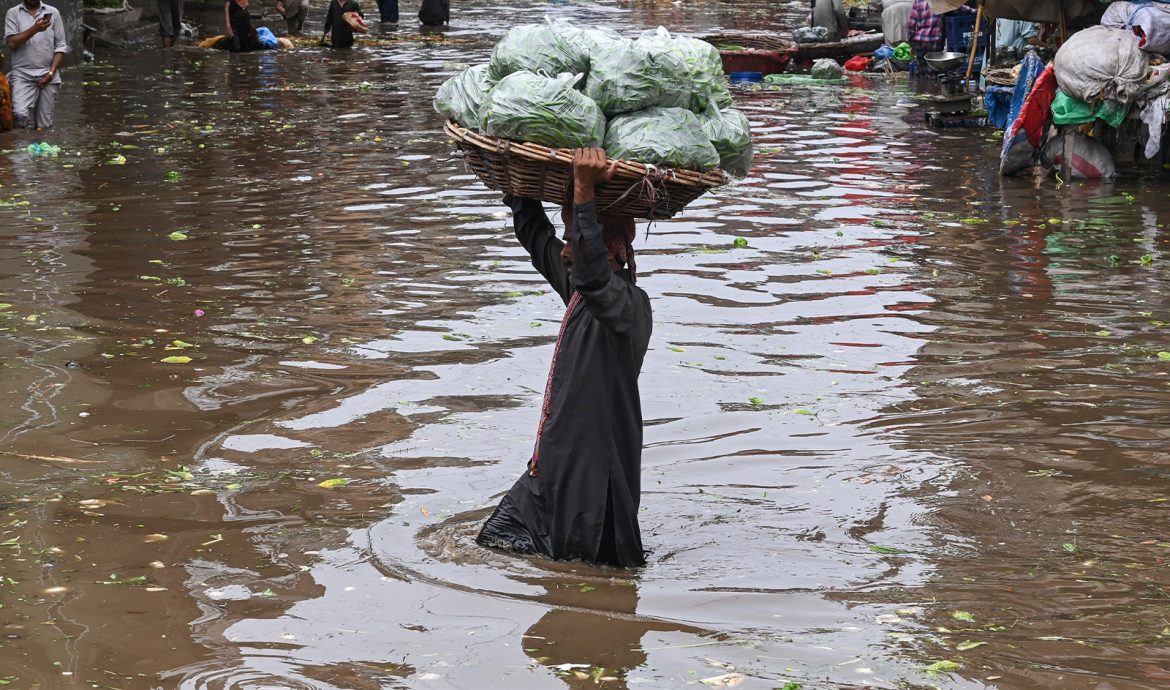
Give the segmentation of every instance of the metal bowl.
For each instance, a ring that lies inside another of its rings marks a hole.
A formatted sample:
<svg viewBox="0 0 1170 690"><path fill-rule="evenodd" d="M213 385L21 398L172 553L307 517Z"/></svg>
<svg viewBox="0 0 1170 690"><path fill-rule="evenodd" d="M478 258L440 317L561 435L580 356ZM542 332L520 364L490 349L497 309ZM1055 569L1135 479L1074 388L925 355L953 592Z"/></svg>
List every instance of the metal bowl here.
<svg viewBox="0 0 1170 690"><path fill-rule="evenodd" d="M962 53L954 52L934 52L925 55L924 59L931 68L939 72L947 72L957 67L962 64L967 60L968 56Z"/></svg>

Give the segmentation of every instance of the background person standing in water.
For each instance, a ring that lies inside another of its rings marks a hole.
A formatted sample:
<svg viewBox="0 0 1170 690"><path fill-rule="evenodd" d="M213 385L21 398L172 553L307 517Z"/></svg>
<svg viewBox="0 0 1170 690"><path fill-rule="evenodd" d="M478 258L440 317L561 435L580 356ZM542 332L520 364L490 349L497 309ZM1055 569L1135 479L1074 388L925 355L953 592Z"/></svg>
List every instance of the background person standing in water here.
<svg viewBox="0 0 1170 690"><path fill-rule="evenodd" d="M515 234L529 254L533 265L567 305L550 368L533 452L526 471L503 498L476 538L480 545L537 554L556 559L575 559L620 566L637 566L645 563L639 525L642 424L638 378L653 326L649 296L635 285L636 271L632 246L635 220L627 216L598 216L594 185L612 178L617 162L609 163L603 149L576 150L573 161L573 205L563 210L568 244L558 239L539 201L508 196L504 201L513 209Z"/></svg>
<svg viewBox="0 0 1170 690"><path fill-rule="evenodd" d="M328 9L324 24L321 44L325 44L325 37L329 35L331 46L336 49L347 49L352 47L354 43L354 30L344 18L345 14L353 12L364 19L364 16L356 0L330 0Z"/></svg>
<svg viewBox="0 0 1170 690"><path fill-rule="evenodd" d="M58 71L59 65L69 50L60 16L56 9L37 0L25 0L6 12L4 40L11 52L11 61L8 77L12 90L12 109L16 126L46 129L52 126L56 98L62 81Z"/></svg>

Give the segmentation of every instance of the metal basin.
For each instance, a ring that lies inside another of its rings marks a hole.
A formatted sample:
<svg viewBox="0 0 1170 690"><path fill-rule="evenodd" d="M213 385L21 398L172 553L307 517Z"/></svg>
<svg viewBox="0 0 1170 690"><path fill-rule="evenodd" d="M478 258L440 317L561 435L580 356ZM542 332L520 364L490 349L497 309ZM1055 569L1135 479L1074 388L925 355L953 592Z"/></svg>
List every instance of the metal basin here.
<svg viewBox="0 0 1170 690"><path fill-rule="evenodd" d="M954 52L933 52L925 55L924 58L928 65L933 69L940 72L947 72L957 67L965 62L968 56L962 53Z"/></svg>

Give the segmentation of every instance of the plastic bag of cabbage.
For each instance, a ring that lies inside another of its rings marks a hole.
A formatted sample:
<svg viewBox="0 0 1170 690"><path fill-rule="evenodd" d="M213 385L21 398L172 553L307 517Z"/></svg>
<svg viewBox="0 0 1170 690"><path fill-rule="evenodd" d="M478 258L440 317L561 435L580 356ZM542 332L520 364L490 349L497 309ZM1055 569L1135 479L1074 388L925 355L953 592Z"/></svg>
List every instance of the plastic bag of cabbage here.
<svg viewBox="0 0 1170 690"><path fill-rule="evenodd" d="M620 115L610 120L605 137L605 149L610 157L635 161L649 164L703 171L711 170L720 164L720 155L705 132L701 123L695 114L683 108L669 108L653 107L638 112Z"/></svg>
<svg viewBox="0 0 1170 690"><path fill-rule="evenodd" d="M712 102L705 113L700 114L698 118L705 133L718 153L720 161L719 167L731 175L738 177L746 176L751 166L753 155L749 121L742 112L729 108L720 110Z"/></svg>
<svg viewBox="0 0 1170 690"><path fill-rule="evenodd" d="M674 106L685 107L697 113L705 112L709 102L714 101L719 108L730 107L732 100L724 75L721 56L717 48L708 42L687 37L672 37L664 27L660 27L655 31L645 31L635 44L653 54L669 53L674 56L681 65L685 73L677 75L670 74L671 82L684 90L677 92L677 101L667 98L657 104L666 107ZM675 63L664 63L664 68L675 68Z"/></svg>
<svg viewBox="0 0 1170 690"><path fill-rule="evenodd" d="M478 65L467 69L446 80L440 87L434 99L433 104L436 111L466 128L479 131L479 114L481 107L496 82L490 78L488 65Z"/></svg>
<svg viewBox="0 0 1170 690"><path fill-rule="evenodd" d="M553 78L522 71L505 76L489 93L479 112L479 123L481 131L489 135L509 139L526 141L551 147L580 148L601 146L605 136L606 122L602 112L595 103L574 88L581 75L562 74Z"/></svg>
<svg viewBox="0 0 1170 690"><path fill-rule="evenodd" d="M595 29L581 29L561 20L544 24L524 25L512 28L493 49L490 62L490 76L497 81L517 71L527 71L548 76L554 76L561 73L582 74L588 72L591 56L603 50L609 41L621 41L621 37L614 33Z"/></svg>

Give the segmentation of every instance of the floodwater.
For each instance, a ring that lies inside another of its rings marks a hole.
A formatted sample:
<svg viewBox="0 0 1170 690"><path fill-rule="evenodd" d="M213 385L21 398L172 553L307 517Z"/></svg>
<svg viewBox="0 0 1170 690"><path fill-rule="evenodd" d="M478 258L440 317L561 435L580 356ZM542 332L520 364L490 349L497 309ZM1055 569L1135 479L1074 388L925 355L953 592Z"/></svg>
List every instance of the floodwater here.
<svg viewBox="0 0 1170 690"><path fill-rule="evenodd" d="M639 227L641 285L652 295L656 327L641 379L646 428L641 519L650 563L633 572L504 556L473 545L475 528L526 463L560 311L511 237L503 206L462 167L429 104L436 85L464 64L482 61L507 26L551 14L633 31L659 23L694 31L789 25L802 4L637 3L633 5L497 4L455 9L455 28L424 41L405 20L392 42L339 55L323 51L235 56L191 50L100 55L97 64L71 70L50 140L63 148L57 160L23 154L31 134L0 134L0 622L0 684L13 688L355 689L392 688L683 688L742 679L739 688L963 688L1122 690L1170 687L1169 381L1168 183L1156 170L1098 185L996 177L998 141L989 130L926 130L912 83L857 75L845 87L736 90L757 136L758 157L750 178L700 200L676 219Z"/></svg>

